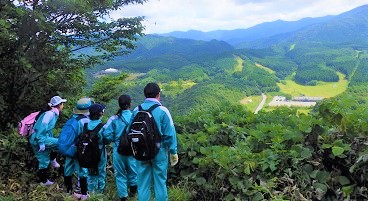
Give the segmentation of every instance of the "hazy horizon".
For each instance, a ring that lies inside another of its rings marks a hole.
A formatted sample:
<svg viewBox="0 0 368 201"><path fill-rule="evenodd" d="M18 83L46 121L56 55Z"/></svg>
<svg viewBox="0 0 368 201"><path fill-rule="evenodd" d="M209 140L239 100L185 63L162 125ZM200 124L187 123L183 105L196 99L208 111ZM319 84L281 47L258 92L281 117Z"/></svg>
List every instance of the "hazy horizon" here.
<svg viewBox="0 0 368 201"><path fill-rule="evenodd" d="M224 30L245 29L266 22L270 22L279 20L288 21L296 21L301 19L310 17L312 18L321 17L329 15L337 15L346 12L363 5L368 5L368 0L344 0L340 1L330 0L234 0L219 0L215 2L208 0L151 0L141 5L129 5L118 11L111 13L110 17L114 19L125 17L144 16L146 20L142 23L147 27L144 33L149 34L158 33L156 34L178 31L182 31L197 30L205 32L217 30Z"/></svg>

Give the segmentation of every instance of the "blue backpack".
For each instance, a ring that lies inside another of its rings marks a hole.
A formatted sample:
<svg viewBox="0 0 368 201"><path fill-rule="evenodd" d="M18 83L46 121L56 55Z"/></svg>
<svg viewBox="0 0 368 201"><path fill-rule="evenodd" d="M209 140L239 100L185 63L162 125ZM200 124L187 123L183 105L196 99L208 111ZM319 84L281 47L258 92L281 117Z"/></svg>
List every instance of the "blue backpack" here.
<svg viewBox="0 0 368 201"><path fill-rule="evenodd" d="M62 155L70 157L74 157L76 152L76 148L75 143L78 135L77 131L78 127L78 121L82 119L87 117L83 115L78 115L77 117L73 117L68 120L63 126L59 136L58 143L58 147L59 151Z"/></svg>

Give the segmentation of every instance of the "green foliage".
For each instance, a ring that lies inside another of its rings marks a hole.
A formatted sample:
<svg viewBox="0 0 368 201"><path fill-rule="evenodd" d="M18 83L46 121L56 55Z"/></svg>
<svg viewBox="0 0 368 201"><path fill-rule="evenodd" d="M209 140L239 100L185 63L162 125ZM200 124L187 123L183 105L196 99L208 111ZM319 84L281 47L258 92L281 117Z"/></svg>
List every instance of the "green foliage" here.
<svg viewBox="0 0 368 201"><path fill-rule="evenodd" d="M138 35L142 35L143 27L141 23L142 17L123 18L118 20L104 19L108 13L129 4L146 2L142 0L114 1L107 0L97 1L50 1L41 0L37 1L2 1L0 8L0 62L2 66L0 76L0 102L2 106L0 110L1 117L0 124L1 130L5 129L8 122L15 124L21 118L48 102L52 95L61 95L68 98L81 93L84 82L83 69L116 55L126 54L129 49L135 48L133 42ZM90 55L77 51L87 47L91 47L99 53Z"/></svg>
<svg viewBox="0 0 368 201"><path fill-rule="evenodd" d="M255 58L251 58L256 62L273 70L276 72L276 76L281 79L285 79L285 77L289 75L297 69L297 65L289 59L286 57L281 56L277 55L278 56L266 56L261 58L253 57Z"/></svg>
<svg viewBox="0 0 368 201"><path fill-rule="evenodd" d="M141 72L145 73L153 69L161 69L163 68L171 70L177 70L184 66L195 64L202 65L217 59L220 57L227 57L232 55L226 52L231 51L235 48L222 41L200 41L174 38L151 35L148 35L140 38L140 39L136 44L137 47L135 51L128 55L120 56L115 57L113 61L106 63L106 65L119 69L126 69L130 71Z"/></svg>
<svg viewBox="0 0 368 201"><path fill-rule="evenodd" d="M361 102L352 98L351 94L346 94L335 98L322 101L310 115L299 114L296 110L284 108L274 110L270 112L261 112L256 115L247 111L241 106L224 101L219 101L219 106L212 104L179 116L174 116L178 135L180 163L177 168L170 169L168 185L169 189L169 198L173 200L298 200L344 199L359 200L365 199L364 190L367 179L362 176L367 170L368 153L366 136L368 128L361 119L366 119L367 115ZM30 170L34 167L32 154L27 156L26 139L18 137L14 129L11 133L1 135L0 151L1 157L0 164L1 178L0 193L0 198L11 200L20 195L26 195L28 200L71 200L56 185L50 188L39 187L35 181L34 171L24 171L24 169ZM117 199L112 169L108 168L107 190L105 194L92 195L91 200L113 200ZM58 183L62 183L60 173L52 172ZM21 188L23 181L28 182L29 188ZM355 87L354 93L362 92ZM222 86L214 85L212 87L217 89Z"/></svg>
<svg viewBox="0 0 368 201"><path fill-rule="evenodd" d="M365 84L368 80L367 76L366 76L368 72L368 58L363 58L357 65L357 67L354 73L355 74L352 74L350 85L365 85Z"/></svg>
<svg viewBox="0 0 368 201"><path fill-rule="evenodd" d="M170 105L170 110L175 114L186 114L192 111L198 110L199 111L203 111L203 108L220 108L225 105L232 104L237 104L245 96L240 90L236 90L232 89L228 86L218 83L200 83L202 84L197 84L190 88L190 90L186 90L185 93L181 93L174 99L169 99L167 104ZM165 94L165 91L162 92Z"/></svg>
<svg viewBox="0 0 368 201"><path fill-rule="evenodd" d="M309 84L314 82L317 80L319 80L327 82L337 82L339 79L338 75L334 71L330 69L314 68L312 69L305 70L307 69L298 70L294 78L296 82L303 84Z"/></svg>
<svg viewBox="0 0 368 201"><path fill-rule="evenodd" d="M26 138L20 137L15 130L13 130L6 133L0 131L0 154L1 158L0 163L0 200L8 201L21 200L34 200L57 201L61 200L70 201L76 200L72 196L66 193L63 187L63 170L62 166L59 170L50 170L52 174L52 179L56 181L57 184L46 187L39 185L36 176L37 166L38 166L32 150ZM107 166L107 172L106 185L104 194L96 194L90 193L90 200L101 201L118 200L116 185L112 165L112 160L110 156ZM190 188L183 183L173 186L168 186L169 190L169 196L170 200L185 201L189 201L191 197ZM111 156L112 152L112 146L107 146L108 155ZM127 199L130 201L136 201L138 197L134 197ZM62 165L64 161L62 157L60 156L58 160Z"/></svg>
<svg viewBox="0 0 368 201"><path fill-rule="evenodd" d="M103 76L98 79L95 81L89 94L90 97L96 97L96 101L99 102L101 101L106 103L107 102L113 99L115 99L114 100L122 94L120 93L126 89L126 86L124 82L128 75L125 73L121 73L121 74L113 76Z"/></svg>
<svg viewBox="0 0 368 201"><path fill-rule="evenodd" d="M187 201L191 200L192 197L191 192L193 192L193 189L190 189L186 184L180 183L179 184L172 186L169 187L168 194L168 200L183 201Z"/></svg>
<svg viewBox="0 0 368 201"><path fill-rule="evenodd" d="M334 112L341 106L339 98L325 101L316 108L322 112L309 115L297 114L297 110L280 109L256 115L249 113L237 107L225 105L221 108L211 108L191 113L176 119L179 136L181 170L175 172L176 176L174 180L184 180L196 190L194 195L196 199L213 200L217 199L226 200L260 200L264 199L269 200L337 199L338 197L360 199L365 197L358 192L364 187L365 178L358 176L367 169L361 165L367 161L365 144L365 139L359 138L351 133L361 133L361 129L355 122L348 120L352 114L357 115L362 111L353 111L357 102L351 103L341 109L345 111L342 119L346 119L345 127L340 126L342 118L336 119L335 114L323 112L327 107ZM345 132L342 128L349 128L349 132Z"/></svg>

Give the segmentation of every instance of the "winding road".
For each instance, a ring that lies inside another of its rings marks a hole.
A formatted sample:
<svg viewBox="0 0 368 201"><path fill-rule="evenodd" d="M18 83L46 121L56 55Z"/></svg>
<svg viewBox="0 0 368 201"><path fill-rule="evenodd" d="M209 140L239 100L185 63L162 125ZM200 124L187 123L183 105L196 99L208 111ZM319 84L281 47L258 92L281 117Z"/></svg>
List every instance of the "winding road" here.
<svg viewBox="0 0 368 201"><path fill-rule="evenodd" d="M254 112L254 114L257 114L259 110L261 110L263 107L266 101L267 96L263 93L262 94L262 100Z"/></svg>

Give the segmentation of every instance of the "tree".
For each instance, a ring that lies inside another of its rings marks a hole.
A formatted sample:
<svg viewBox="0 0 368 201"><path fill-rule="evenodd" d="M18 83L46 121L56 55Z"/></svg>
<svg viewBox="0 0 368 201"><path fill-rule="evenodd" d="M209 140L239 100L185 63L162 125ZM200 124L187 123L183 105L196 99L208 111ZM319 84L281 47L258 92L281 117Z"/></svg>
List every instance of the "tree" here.
<svg viewBox="0 0 368 201"><path fill-rule="evenodd" d="M134 41L143 34L144 27L141 23L145 18L137 17L121 18L116 20L109 18L109 13L131 4L142 4L147 0L24 0L20 1L10 0L0 0L0 115L0 129L4 129L8 122L15 123L26 114L46 103L54 95L60 95L65 97L76 95L81 92L85 82L83 69L110 59L114 56L125 54L134 48ZM93 54L84 54L80 50L91 47Z"/></svg>

